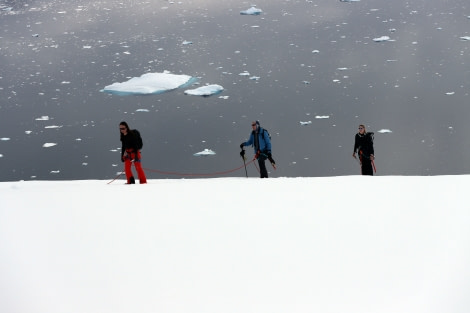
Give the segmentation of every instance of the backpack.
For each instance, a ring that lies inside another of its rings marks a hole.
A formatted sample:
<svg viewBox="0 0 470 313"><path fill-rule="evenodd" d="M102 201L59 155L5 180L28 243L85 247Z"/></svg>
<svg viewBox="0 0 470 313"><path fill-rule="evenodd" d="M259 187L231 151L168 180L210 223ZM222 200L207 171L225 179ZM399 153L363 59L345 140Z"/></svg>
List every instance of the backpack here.
<svg viewBox="0 0 470 313"><path fill-rule="evenodd" d="M265 141L265 133L267 134L270 140L271 140L271 136L268 130L264 128L260 128L262 129L262 137ZM251 132L254 134L254 131Z"/></svg>
<svg viewBox="0 0 470 313"><path fill-rule="evenodd" d="M134 136L135 136L136 144L136 148L139 150L141 150L143 146L143 141L139 131L135 129L135 130L132 131Z"/></svg>

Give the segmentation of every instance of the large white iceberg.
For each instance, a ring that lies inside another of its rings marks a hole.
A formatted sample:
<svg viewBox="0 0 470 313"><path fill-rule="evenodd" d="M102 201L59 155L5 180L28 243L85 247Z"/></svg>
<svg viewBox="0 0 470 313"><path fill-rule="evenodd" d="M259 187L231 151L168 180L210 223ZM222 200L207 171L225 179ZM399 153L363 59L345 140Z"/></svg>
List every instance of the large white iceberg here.
<svg viewBox="0 0 470 313"><path fill-rule="evenodd" d="M125 82L119 83L114 83L105 87L100 91L117 95L142 95L159 94L189 85L196 81L196 78L188 75L180 75L172 74L166 71L162 73L146 73L139 77L135 77Z"/></svg>
<svg viewBox="0 0 470 313"><path fill-rule="evenodd" d="M259 15L263 12L262 10L255 7L252 7L248 9L240 12L241 15Z"/></svg>
<svg viewBox="0 0 470 313"><path fill-rule="evenodd" d="M219 85L213 84L214 85L209 85L197 88L184 91L184 93L188 95L205 96L209 96L221 93L224 89L223 87Z"/></svg>

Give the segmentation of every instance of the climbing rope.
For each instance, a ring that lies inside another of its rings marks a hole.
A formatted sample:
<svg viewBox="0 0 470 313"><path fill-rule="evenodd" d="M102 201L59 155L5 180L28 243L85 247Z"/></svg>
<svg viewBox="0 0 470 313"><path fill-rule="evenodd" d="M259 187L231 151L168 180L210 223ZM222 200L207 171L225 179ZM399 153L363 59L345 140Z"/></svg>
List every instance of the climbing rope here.
<svg viewBox="0 0 470 313"><path fill-rule="evenodd" d="M217 176L222 175L230 173L237 171L241 169L246 165L244 164L239 167L229 170L210 173L187 173L175 172L156 170L158 169L143 168L145 171L157 173L164 175L169 175L185 177L186 176L201 176L199 177ZM117 175L114 179L107 183L107 184L111 184L126 172L123 171ZM251 163L255 163L253 162L257 159L254 159L249 162L245 164L248 165Z"/></svg>

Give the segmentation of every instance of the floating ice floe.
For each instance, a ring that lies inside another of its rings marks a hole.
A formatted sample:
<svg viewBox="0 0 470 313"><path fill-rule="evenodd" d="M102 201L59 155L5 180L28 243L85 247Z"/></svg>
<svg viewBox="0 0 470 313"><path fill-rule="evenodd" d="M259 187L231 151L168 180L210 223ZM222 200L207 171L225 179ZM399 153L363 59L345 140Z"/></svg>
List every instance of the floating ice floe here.
<svg viewBox="0 0 470 313"><path fill-rule="evenodd" d="M312 121L308 121L304 122L300 121L300 125L304 126L312 124Z"/></svg>
<svg viewBox="0 0 470 313"><path fill-rule="evenodd" d="M312 53L315 54L317 54L321 52L318 50L313 50Z"/></svg>
<svg viewBox="0 0 470 313"><path fill-rule="evenodd" d="M4 155L0 154L0 158L4 157L2 156Z"/></svg>
<svg viewBox="0 0 470 313"><path fill-rule="evenodd" d="M389 129L382 129L377 132L379 133L391 133L393 132Z"/></svg>
<svg viewBox="0 0 470 313"><path fill-rule="evenodd" d="M456 93L454 92L446 92L446 95L453 95Z"/></svg>
<svg viewBox="0 0 470 313"><path fill-rule="evenodd" d="M375 42L379 42L390 41L391 38L388 36L383 36L375 38L372 40Z"/></svg>
<svg viewBox="0 0 470 313"><path fill-rule="evenodd" d="M59 174L60 172L60 170L53 170L49 172L52 174Z"/></svg>
<svg viewBox="0 0 470 313"><path fill-rule="evenodd" d="M330 116L326 115L321 116L319 115L315 116L316 119L329 119Z"/></svg>
<svg viewBox="0 0 470 313"><path fill-rule="evenodd" d="M194 43L191 41L184 40L182 44L185 45L190 45Z"/></svg>
<svg viewBox="0 0 470 313"><path fill-rule="evenodd" d="M242 11L240 11L241 16L242 15L259 15L263 12L262 10L255 7L252 7L246 10Z"/></svg>
<svg viewBox="0 0 470 313"><path fill-rule="evenodd" d="M63 126L53 125L49 125L51 126L46 126L43 128L50 129L55 129L60 128Z"/></svg>
<svg viewBox="0 0 470 313"><path fill-rule="evenodd" d="M341 2L358 2L361 0L338 0Z"/></svg>
<svg viewBox="0 0 470 313"><path fill-rule="evenodd" d="M49 116L42 116L40 117L35 119L35 120L40 121L46 121L50 119Z"/></svg>
<svg viewBox="0 0 470 313"><path fill-rule="evenodd" d="M240 72L239 76L250 76L250 73L246 71L241 73Z"/></svg>
<svg viewBox="0 0 470 313"><path fill-rule="evenodd" d="M470 41L470 36L464 36L460 37L461 40L464 41Z"/></svg>
<svg viewBox="0 0 470 313"><path fill-rule="evenodd" d="M26 133L24 134L28 134L28 135L32 133L32 131L28 130L24 132Z"/></svg>
<svg viewBox="0 0 470 313"><path fill-rule="evenodd" d="M172 74L167 71L160 73L146 73L139 77L134 77L125 82L119 83L114 83L104 88L100 91L116 95L142 95L159 94L179 88L185 87L193 83L197 80L196 78L188 75L180 75Z"/></svg>
<svg viewBox="0 0 470 313"><path fill-rule="evenodd" d="M11 138L4 137L2 138L0 138L0 141L9 141L10 139Z"/></svg>
<svg viewBox="0 0 470 313"><path fill-rule="evenodd" d="M136 112L149 112L149 110L147 109L137 109Z"/></svg>
<svg viewBox="0 0 470 313"><path fill-rule="evenodd" d="M43 144L43 147L48 148L48 147L52 147L57 145L57 143L47 143Z"/></svg>
<svg viewBox="0 0 470 313"><path fill-rule="evenodd" d="M205 96L209 96L221 93L224 89L223 87L219 85L213 84L214 85L209 85L197 88L184 91L184 93L188 95Z"/></svg>
<svg viewBox="0 0 470 313"><path fill-rule="evenodd" d="M215 155L216 153L210 149L204 149L203 151L195 153L194 156L208 156Z"/></svg>

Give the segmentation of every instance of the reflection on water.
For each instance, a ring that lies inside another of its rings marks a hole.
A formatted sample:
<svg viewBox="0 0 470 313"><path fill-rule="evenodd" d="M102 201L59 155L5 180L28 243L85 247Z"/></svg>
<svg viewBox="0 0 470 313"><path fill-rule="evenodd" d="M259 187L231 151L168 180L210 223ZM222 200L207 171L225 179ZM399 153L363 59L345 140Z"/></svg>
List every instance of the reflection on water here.
<svg viewBox="0 0 470 313"><path fill-rule="evenodd" d="M359 173L358 165L351 156L356 125L364 123L375 135L377 175L418 175L461 174L470 172L469 153L469 73L466 67L469 56L468 17L461 12L463 1L427 2L388 1L384 2L257 1L258 15L241 15L252 6L239 1L121 2L102 1L77 4L58 1L0 2L0 148L1 180L40 179L106 179L115 177L122 169L118 125L124 119L144 137L143 167L166 171L186 173L223 172L240 166L239 144L249 136L251 121L257 119L271 132L277 170L271 169L271 177L354 175ZM99 92L106 86L148 73L166 71L198 78L199 86L220 85L225 89L218 96L204 97L186 95L183 89L157 95L141 96L118 96ZM206 149L217 151L216 155L204 159L193 155ZM248 176L258 176L255 166L249 166ZM151 173L149 178L173 177ZM246 176L242 170L229 176Z"/></svg>

